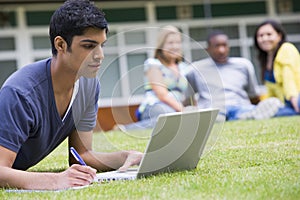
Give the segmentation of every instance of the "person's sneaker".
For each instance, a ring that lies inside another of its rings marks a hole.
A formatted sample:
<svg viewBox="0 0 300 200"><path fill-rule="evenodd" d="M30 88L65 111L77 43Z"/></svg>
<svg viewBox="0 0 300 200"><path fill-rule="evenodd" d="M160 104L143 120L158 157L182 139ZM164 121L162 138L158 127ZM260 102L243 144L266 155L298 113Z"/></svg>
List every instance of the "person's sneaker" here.
<svg viewBox="0 0 300 200"><path fill-rule="evenodd" d="M255 109L249 112L244 113L240 115L239 116L238 118L243 120L250 119L257 119L255 120L264 119L268 119L275 116L276 113L278 112L279 108L283 106L281 102L278 98L272 97L270 98L268 98L258 103Z"/></svg>

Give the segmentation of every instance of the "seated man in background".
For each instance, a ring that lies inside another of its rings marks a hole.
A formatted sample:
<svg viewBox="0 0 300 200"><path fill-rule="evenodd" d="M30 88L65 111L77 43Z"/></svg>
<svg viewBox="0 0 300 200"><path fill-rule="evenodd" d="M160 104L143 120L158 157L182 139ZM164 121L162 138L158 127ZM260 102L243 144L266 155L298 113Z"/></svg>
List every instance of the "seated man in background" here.
<svg viewBox="0 0 300 200"><path fill-rule="evenodd" d="M233 57L229 57L229 53L228 36L222 31L217 30L209 33L207 40L207 51L210 57L196 62L192 63L192 70L187 75L187 79L189 83L189 87L187 91L187 99L194 98L196 93L198 96L197 106L200 108L216 107L220 109L218 120L259 119L266 119L274 116L281 105L280 101L276 98L270 98L260 102L256 105L252 104L251 100L257 101L260 95L253 65L250 61L244 58Z"/></svg>

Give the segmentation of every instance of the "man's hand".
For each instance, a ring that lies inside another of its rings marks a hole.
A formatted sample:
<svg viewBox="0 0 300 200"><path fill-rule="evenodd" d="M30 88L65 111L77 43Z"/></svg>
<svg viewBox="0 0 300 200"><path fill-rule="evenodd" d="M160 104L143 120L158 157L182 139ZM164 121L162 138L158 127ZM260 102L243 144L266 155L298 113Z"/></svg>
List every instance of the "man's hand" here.
<svg viewBox="0 0 300 200"><path fill-rule="evenodd" d="M96 176L96 170L88 166L82 166L74 163L71 167L64 171L59 173L45 172L31 172L13 169L9 167L0 166L0 188L14 188L34 190L56 190L65 189L78 186L83 186L88 185L93 181Z"/></svg>
<svg viewBox="0 0 300 200"><path fill-rule="evenodd" d="M88 166L83 166L78 164L74 164L66 170L60 173L59 176L58 185L61 185L58 187L67 188L79 186L83 186L91 184L96 176L96 174L97 170Z"/></svg>
<svg viewBox="0 0 300 200"><path fill-rule="evenodd" d="M127 170L130 167L135 165L139 165L143 156L143 153L136 151L128 151L128 154L126 159L123 165L124 166L122 166L117 170L123 172Z"/></svg>

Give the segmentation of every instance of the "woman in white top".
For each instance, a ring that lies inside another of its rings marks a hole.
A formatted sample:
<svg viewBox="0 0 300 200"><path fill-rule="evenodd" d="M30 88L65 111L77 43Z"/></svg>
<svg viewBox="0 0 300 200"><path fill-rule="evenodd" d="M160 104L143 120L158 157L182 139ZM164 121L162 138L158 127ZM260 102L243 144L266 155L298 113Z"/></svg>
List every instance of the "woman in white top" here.
<svg viewBox="0 0 300 200"><path fill-rule="evenodd" d="M160 30L154 55L154 58L147 59L144 64L144 75L145 73L144 81L145 97L138 109L136 113L139 121L133 124L121 125L116 125L113 129L122 129L126 130L150 128L154 127L157 117L161 114L182 111L183 107L182 101L184 100L184 92L187 88L188 84L184 74L187 72L187 65L183 62L182 39L180 31L175 26L165 26Z"/></svg>

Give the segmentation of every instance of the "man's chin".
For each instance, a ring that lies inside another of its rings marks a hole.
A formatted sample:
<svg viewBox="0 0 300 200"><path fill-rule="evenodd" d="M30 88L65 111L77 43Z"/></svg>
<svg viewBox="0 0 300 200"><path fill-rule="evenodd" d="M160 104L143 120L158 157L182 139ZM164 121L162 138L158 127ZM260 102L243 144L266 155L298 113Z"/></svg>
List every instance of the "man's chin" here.
<svg viewBox="0 0 300 200"><path fill-rule="evenodd" d="M79 77L92 78L96 78L97 77L97 73L86 73L84 74L83 74Z"/></svg>
<svg viewBox="0 0 300 200"><path fill-rule="evenodd" d="M98 76L94 75L87 75L89 76L85 76L85 78L96 78Z"/></svg>
<svg viewBox="0 0 300 200"><path fill-rule="evenodd" d="M220 64L224 64L227 63L228 59L226 58L221 58L223 59L219 59L215 61Z"/></svg>

